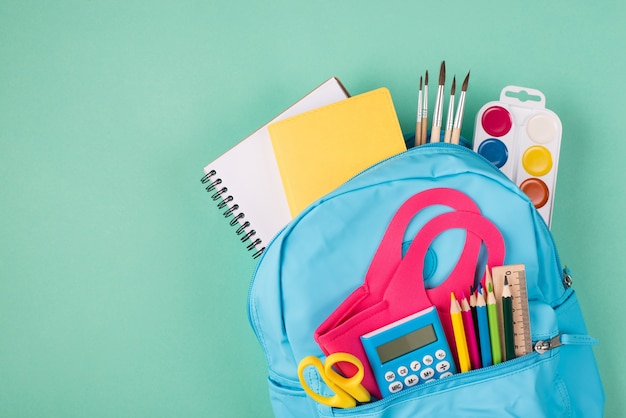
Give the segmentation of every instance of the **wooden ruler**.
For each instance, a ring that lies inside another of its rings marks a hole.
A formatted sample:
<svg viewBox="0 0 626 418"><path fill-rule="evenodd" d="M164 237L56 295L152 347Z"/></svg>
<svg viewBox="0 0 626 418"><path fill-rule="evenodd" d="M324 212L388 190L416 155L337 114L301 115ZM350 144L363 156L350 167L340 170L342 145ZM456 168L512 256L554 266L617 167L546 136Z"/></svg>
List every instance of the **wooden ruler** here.
<svg viewBox="0 0 626 418"><path fill-rule="evenodd" d="M530 353L533 351L530 327L528 300L528 295L526 282L525 267L522 263L521 264L502 266L492 268L492 275L493 283L499 314L499 322L502 347L502 353L505 353L504 346L504 328L502 318L502 301L501 299L505 276L507 278L512 296L514 337L515 347L515 353L517 357Z"/></svg>

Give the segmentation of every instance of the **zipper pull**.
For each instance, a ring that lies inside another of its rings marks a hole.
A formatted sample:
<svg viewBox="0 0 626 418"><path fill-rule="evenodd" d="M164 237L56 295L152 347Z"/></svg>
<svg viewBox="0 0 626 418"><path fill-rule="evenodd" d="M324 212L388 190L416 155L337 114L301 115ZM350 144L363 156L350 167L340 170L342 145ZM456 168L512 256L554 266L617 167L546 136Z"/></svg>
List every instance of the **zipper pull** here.
<svg viewBox="0 0 626 418"><path fill-rule="evenodd" d="M598 345L599 341L589 335L573 334L559 334L549 340L540 340L535 343L534 350L540 354L544 354L548 351L563 345Z"/></svg>
<svg viewBox="0 0 626 418"><path fill-rule="evenodd" d="M558 347L562 345L561 340L561 336L560 334L547 341L541 340L537 341L534 346L534 350L540 354L543 354L552 349Z"/></svg>
<svg viewBox="0 0 626 418"><path fill-rule="evenodd" d="M569 269L567 265L565 265L563 269L563 284L566 289L571 287L573 282L572 279L571 270Z"/></svg>

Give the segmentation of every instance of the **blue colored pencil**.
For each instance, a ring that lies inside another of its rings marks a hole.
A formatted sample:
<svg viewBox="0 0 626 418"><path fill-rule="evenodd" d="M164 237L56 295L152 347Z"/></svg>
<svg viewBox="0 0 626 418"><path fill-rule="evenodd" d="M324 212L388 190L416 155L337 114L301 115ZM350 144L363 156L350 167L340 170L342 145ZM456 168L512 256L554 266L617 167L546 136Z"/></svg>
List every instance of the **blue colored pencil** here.
<svg viewBox="0 0 626 418"><path fill-rule="evenodd" d="M485 367L492 365L493 361L491 351L491 346L489 328L487 309L482 287L479 285L476 301L476 309L479 337L482 366Z"/></svg>

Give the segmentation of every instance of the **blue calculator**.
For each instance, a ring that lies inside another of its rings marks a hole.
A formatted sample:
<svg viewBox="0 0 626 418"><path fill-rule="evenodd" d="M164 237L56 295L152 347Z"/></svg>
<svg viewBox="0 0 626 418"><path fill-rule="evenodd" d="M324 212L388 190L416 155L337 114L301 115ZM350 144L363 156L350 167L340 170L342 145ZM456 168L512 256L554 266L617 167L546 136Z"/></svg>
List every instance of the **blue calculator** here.
<svg viewBox="0 0 626 418"><path fill-rule="evenodd" d="M456 367L436 309L433 306L361 336L361 340L382 395L384 397L422 383L430 382L456 373Z"/></svg>

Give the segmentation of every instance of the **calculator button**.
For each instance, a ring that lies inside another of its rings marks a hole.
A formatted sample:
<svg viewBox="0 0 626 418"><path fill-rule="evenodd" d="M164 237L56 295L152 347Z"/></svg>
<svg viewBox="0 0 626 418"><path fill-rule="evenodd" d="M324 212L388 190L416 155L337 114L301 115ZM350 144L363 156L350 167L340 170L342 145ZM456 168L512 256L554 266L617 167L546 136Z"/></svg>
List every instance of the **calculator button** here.
<svg viewBox="0 0 626 418"><path fill-rule="evenodd" d="M443 360L447 355L446 351L442 349L440 349L436 351L435 356L438 360Z"/></svg>
<svg viewBox="0 0 626 418"><path fill-rule="evenodd" d="M400 382L395 382L391 384L390 384L388 388L390 393L395 393L401 391L403 388L403 384Z"/></svg>
<svg viewBox="0 0 626 418"><path fill-rule="evenodd" d="M416 371L418 371L421 367L421 363L418 361L412 361L410 365L411 370Z"/></svg>
<svg viewBox="0 0 626 418"><path fill-rule="evenodd" d="M389 382L393 382L394 381L396 377L394 372L390 371L389 371L384 374L385 379Z"/></svg>
<svg viewBox="0 0 626 418"><path fill-rule="evenodd" d="M405 385L408 387L412 386L418 383L419 381L419 379L417 375L409 375L411 376L407 376L404 380Z"/></svg>
<svg viewBox="0 0 626 418"><path fill-rule="evenodd" d="M440 375L440 379L442 379L446 377L452 376L454 374L450 372L446 372Z"/></svg>
<svg viewBox="0 0 626 418"><path fill-rule="evenodd" d="M402 366L398 368L397 372L399 376L403 377L407 375L409 371L407 367L406 366Z"/></svg>
<svg viewBox="0 0 626 418"><path fill-rule="evenodd" d="M434 377L435 373L435 372L431 367L423 369L420 373L420 377L425 380L427 380Z"/></svg>
<svg viewBox="0 0 626 418"><path fill-rule="evenodd" d="M433 357L431 355L427 355L423 357L423 363L428 366L432 364L434 361Z"/></svg>
<svg viewBox="0 0 626 418"><path fill-rule="evenodd" d="M440 361L436 366L436 370L440 373L442 373L450 369L450 363L447 361Z"/></svg>

